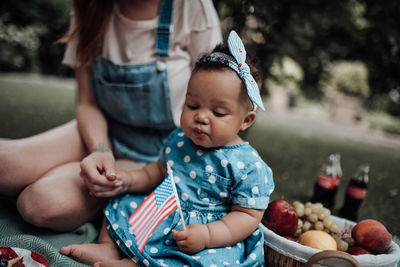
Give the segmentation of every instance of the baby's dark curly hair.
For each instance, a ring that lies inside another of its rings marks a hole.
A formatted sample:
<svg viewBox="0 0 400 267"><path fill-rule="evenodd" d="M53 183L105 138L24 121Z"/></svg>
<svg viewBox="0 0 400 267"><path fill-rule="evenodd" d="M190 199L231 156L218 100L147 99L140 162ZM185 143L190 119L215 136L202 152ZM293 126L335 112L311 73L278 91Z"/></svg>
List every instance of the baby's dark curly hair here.
<svg viewBox="0 0 400 267"><path fill-rule="evenodd" d="M222 58L217 61L215 59L211 59L210 54L216 52L220 52L230 56L232 55L227 46L222 44L220 44L215 47L211 53L208 53L200 57L200 58L195 64L193 71L194 72L198 70L215 70L222 69L226 68L231 69L228 65L228 61ZM252 57L247 51L246 62L250 68L250 71L259 88L261 88L261 84L262 76L259 70L259 63L257 59Z"/></svg>

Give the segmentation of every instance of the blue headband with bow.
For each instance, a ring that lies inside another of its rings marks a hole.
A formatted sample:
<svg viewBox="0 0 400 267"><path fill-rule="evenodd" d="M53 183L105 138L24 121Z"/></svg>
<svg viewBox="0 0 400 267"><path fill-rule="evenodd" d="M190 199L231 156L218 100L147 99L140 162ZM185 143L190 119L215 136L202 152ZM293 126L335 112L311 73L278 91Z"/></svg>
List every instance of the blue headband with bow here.
<svg viewBox="0 0 400 267"><path fill-rule="evenodd" d="M254 107L254 112L258 106L261 110L265 111L265 110L260 93L258 86L251 74L249 66L246 63L246 51L244 47L243 43L240 38L235 31L231 31L228 38L228 47L233 57L224 53L219 52L215 52L210 55L210 59L213 61L218 61L222 59L228 61L228 66L236 72L243 81L246 87L248 96L252 102Z"/></svg>

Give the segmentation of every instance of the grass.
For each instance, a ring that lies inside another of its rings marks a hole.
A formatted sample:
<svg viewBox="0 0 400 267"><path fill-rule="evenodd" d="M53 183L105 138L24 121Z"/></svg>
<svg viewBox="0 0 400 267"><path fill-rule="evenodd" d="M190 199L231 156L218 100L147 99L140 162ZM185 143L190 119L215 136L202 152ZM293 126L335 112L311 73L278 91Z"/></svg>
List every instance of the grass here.
<svg viewBox="0 0 400 267"><path fill-rule="evenodd" d="M337 194L337 204L334 213L341 207L344 197L345 189L350 178L360 164L366 162L371 164L369 191L359 213L359 219L371 218L376 219L384 223L392 234L400 236L399 196L400 184L400 148L369 143L364 140L345 138L350 134L339 128L335 131L341 131L342 135L330 134L331 129L317 123L293 123L278 119L272 119L272 115L268 113L258 115L257 121L246 134L246 138L260 153L273 170L276 187L271 199L277 199L283 197L289 201L297 200L306 201L311 198L316 177L322 165L330 153L340 152L342 160L343 178ZM0 138L18 138L32 135L61 124L73 118L76 100L76 92L70 85L41 83L34 83L29 79L10 80L0 79L0 119L2 123L0 130Z"/></svg>
<svg viewBox="0 0 400 267"><path fill-rule="evenodd" d="M343 171L343 177L336 198L336 205L333 211L334 215L343 204L346 187L352 175L360 164L367 162L371 164L369 179L369 190L359 212L359 220L369 218L381 221L389 230L393 234L400 236L399 210L400 170L400 149L382 146L355 141L340 137L335 137L316 131L309 133L303 131L295 126L282 123L277 123L261 117L261 121L256 123L247 134L247 138L253 146L257 148L260 154L273 170L276 187L271 199L284 198L289 201L299 200L305 202L312 198L314 183L322 165L327 159L330 153L337 152L341 153L341 164Z"/></svg>
<svg viewBox="0 0 400 267"><path fill-rule="evenodd" d="M68 121L74 117L75 103L75 91L67 86L55 86L39 83L33 83L28 79L26 80L22 79L18 82L0 79L0 119L1 123L0 132L0 137L5 138L20 138L36 134Z"/></svg>

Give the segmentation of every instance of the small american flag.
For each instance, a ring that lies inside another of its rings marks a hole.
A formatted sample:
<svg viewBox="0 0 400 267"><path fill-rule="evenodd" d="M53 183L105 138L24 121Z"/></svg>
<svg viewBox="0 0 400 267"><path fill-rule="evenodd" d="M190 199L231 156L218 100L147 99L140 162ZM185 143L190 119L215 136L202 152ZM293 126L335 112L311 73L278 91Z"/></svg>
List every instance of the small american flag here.
<svg viewBox="0 0 400 267"><path fill-rule="evenodd" d="M142 203L129 217L130 230L134 233L139 251L142 252L149 238L158 225L178 207L179 201L175 193L173 181L170 174L164 180L150 195L146 197Z"/></svg>

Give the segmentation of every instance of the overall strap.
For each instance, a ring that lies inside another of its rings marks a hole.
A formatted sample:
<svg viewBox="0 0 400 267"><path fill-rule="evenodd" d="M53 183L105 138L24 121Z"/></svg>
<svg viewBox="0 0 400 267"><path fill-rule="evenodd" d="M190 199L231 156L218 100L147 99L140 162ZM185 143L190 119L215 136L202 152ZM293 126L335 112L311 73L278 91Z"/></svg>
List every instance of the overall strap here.
<svg viewBox="0 0 400 267"><path fill-rule="evenodd" d="M161 6L160 10L159 21L156 31L156 43L155 54L164 57L168 56L169 44L170 33L172 33L173 29L173 25L171 24L172 18L173 0L162 0Z"/></svg>

